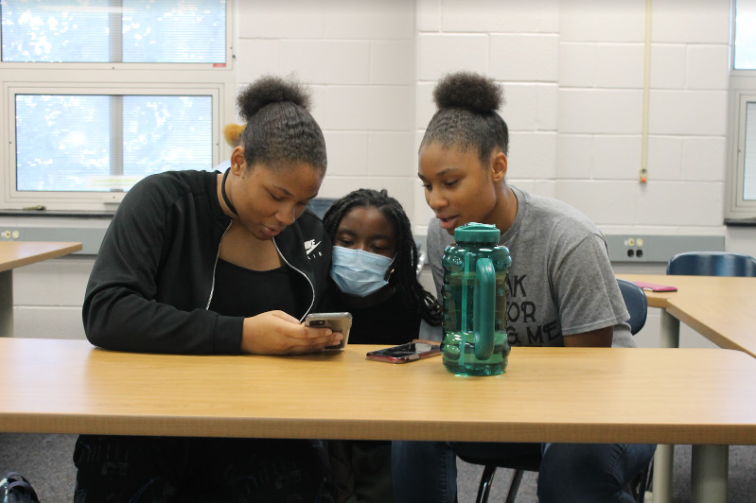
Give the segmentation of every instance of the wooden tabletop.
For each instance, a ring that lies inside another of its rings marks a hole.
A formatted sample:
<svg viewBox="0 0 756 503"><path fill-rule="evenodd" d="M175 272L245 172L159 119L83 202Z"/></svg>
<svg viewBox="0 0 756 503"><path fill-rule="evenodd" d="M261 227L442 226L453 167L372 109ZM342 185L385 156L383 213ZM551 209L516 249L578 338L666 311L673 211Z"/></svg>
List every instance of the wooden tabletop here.
<svg viewBox="0 0 756 503"><path fill-rule="evenodd" d="M0 272L31 264L53 258L63 256L78 251L82 250L82 244L73 242L34 242L12 241L0 241Z"/></svg>
<svg viewBox="0 0 756 503"><path fill-rule="evenodd" d="M289 357L237 356L189 356L118 353L93 348L85 341L30 339L0 339L0 432L30 432L298 438L388 439L496 441L609 442L756 444L756 360L738 351L707 349L513 348L507 373L494 377L457 377L445 371L440 356L399 366L365 359L365 353L376 346L350 346L342 353Z"/></svg>
<svg viewBox="0 0 756 503"><path fill-rule="evenodd" d="M674 286L678 288L677 292L662 293L646 291L649 306L667 309L670 314L722 348L740 350L756 358L756 288L756 278L732 277L640 275L623 274L617 276L631 281L636 280Z"/></svg>

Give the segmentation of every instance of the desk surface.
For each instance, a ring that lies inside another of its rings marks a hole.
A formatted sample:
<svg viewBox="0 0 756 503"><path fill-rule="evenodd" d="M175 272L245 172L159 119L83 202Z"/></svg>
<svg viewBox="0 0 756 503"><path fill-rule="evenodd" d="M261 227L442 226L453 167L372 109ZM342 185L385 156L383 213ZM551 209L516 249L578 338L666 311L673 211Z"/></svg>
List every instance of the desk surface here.
<svg viewBox="0 0 756 503"><path fill-rule="evenodd" d="M301 438L388 439L498 441L652 442L661 443L756 444L756 364L756 360L738 351L705 349L513 348L507 373L494 377L457 377L447 372L438 357L402 365L365 360L365 352L376 347L352 346L342 353L289 357L236 356L188 356L118 353L92 348L87 341L31 339L0 339L0 432L28 432Z"/></svg>
<svg viewBox="0 0 756 503"><path fill-rule="evenodd" d="M7 271L15 268L66 255L82 249L82 243L66 242L34 242L12 241L2 241L0 244L0 272Z"/></svg>
<svg viewBox="0 0 756 503"><path fill-rule="evenodd" d="M679 291L666 293L646 292L649 306L663 308L673 316L692 328L722 348L740 350L756 358L756 323L753 318L756 311L756 278L695 276L635 275L623 274L617 276L624 279L645 281L660 284L676 286Z"/></svg>

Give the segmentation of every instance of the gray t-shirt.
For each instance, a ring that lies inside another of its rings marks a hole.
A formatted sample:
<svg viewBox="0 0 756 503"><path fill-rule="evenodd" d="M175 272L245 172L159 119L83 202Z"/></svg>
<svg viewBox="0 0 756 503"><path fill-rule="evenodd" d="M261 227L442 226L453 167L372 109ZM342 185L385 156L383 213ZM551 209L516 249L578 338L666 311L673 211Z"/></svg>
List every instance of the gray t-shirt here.
<svg viewBox="0 0 756 503"><path fill-rule="evenodd" d="M606 242L600 230L582 213L560 201L529 194L510 185L518 201L518 210L514 223L500 239L500 244L507 246L512 258L512 265L508 275L509 295L507 300L509 321L507 331L511 345L530 346L564 346L563 336L578 334L614 325L613 347L636 347L626 322L630 318L608 258ZM438 295L440 300L443 278L442 257L446 246L454 243L454 237L440 227L438 218L430 221L427 239L427 253ZM440 340L440 334L424 328L422 337Z"/></svg>

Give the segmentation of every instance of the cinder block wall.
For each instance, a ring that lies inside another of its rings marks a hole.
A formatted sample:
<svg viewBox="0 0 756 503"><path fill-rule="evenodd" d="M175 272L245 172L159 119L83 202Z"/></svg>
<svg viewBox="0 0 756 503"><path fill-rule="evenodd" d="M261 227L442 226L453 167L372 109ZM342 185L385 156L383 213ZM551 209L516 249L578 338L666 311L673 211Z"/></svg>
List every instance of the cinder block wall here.
<svg viewBox="0 0 756 503"><path fill-rule="evenodd" d="M329 156L328 174L319 194L325 197L338 197L358 188L385 188L405 206L412 208L415 182L414 148L415 26L414 3L406 0L372 0L357 2L345 0L286 0L279 2L264 0L238 1L238 21L237 80L240 88L263 74L295 74L299 80L312 86L314 101L314 116L324 130Z"/></svg>
<svg viewBox="0 0 756 503"><path fill-rule="evenodd" d="M419 137L433 112L431 89L440 75L457 68L484 72L503 82L508 103L500 111L512 130L509 181L531 191L559 198L583 211L607 232L689 233L726 234L723 219L728 94L730 10L729 0L654 0L652 12L652 41L649 122L649 184L637 183L641 159L645 23L645 0L610 2L599 0L542 0L531 2L511 1L417 0L417 129ZM420 190L416 190L415 208L416 224L421 227L429 215Z"/></svg>

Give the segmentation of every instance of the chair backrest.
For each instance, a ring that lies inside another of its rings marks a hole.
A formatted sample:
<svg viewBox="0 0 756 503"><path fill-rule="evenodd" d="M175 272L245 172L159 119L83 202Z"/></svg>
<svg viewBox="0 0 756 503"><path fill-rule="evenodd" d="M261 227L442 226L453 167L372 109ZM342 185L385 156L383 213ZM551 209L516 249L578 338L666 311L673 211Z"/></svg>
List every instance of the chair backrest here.
<svg viewBox="0 0 756 503"><path fill-rule="evenodd" d="M628 311L630 315L630 319L628 323L630 327L631 334L635 335L644 327L647 316L647 300L645 294L641 288L632 282L618 278L617 280Z"/></svg>
<svg viewBox="0 0 756 503"><path fill-rule="evenodd" d="M316 197L308 202L308 208L316 214L321 220L327 211L330 207L337 199L335 198Z"/></svg>
<svg viewBox="0 0 756 503"><path fill-rule="evenodd" d="M756 277L756 260L752 256L734 253L720 252L687 252L674 255L668 263L667 274L672 275L713 276L742 277Z"/></svg>

